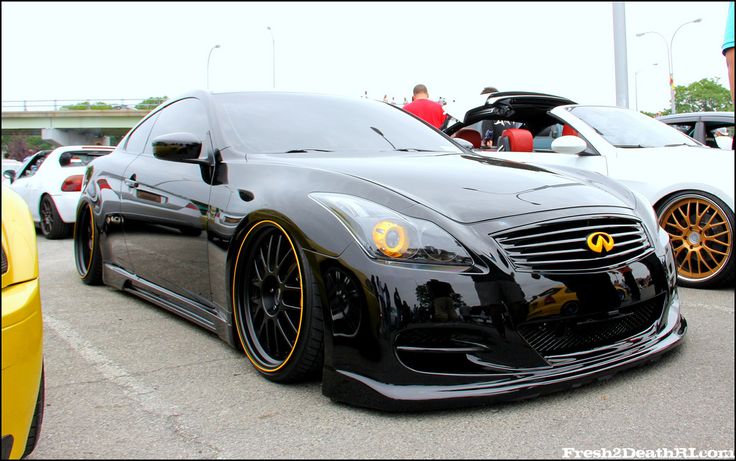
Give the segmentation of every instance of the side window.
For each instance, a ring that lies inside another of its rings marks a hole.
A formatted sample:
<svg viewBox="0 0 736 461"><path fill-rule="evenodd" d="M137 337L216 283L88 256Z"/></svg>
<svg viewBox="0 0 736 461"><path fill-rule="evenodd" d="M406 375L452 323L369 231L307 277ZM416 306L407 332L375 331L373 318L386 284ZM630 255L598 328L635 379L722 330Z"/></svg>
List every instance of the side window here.
<svg viewBox="0 0 736 461"><path fill-rule="evenodd" d="M694 128L695 124L693 123L679 123L675 124L671 124L669 125L681 132L689 136L694 136Z"/></svg>
<svg viewBox="0 0 736 461"><path fill-rule="evenodd" d="M203 143L206 141L209 128L206 110L203 104L197 99L190 98L179 101L172 104L162 110L151 132L148 142L144 151L145 155L152 155L152 141L161 135L178 132L185 132L190 133L198 137Z"/></svg>
<svg viewBox="0 0 736 461"><path fill-rule="evenodd" d="M29 177L34 175L45 159L46 154L37 154L30 159L22 168L17 177Z"/></svg>
<svg viewBox="0 0 736 461"><path fill-rule="evenodd" d="M705 122L705 129L706 137L705 142L708 146L727 150L731 150L733 145L734 127L733 125L729 125L723 122Z"/></svg>
<svg viewBox="0 0 736 461"><path fill-rule="evenodd" d="M147 119L135 129L135 130L128 138L125 149L128 153L138 154L144 151L145 146L152 128L159 114L155 114Z"/></svg>

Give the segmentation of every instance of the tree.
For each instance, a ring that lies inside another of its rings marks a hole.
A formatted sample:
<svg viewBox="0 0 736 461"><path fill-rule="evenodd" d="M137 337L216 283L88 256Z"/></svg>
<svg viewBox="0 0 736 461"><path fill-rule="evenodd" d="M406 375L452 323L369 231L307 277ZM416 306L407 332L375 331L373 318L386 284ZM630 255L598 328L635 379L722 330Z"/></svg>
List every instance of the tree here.
<svg viewBox="0 0 736 461"><path fill-rule="evenodd" d="M731 97L729 89L720 84L718 78L710 79L706 78L686 86L677 86L675 93L675 106L678 113L708 111L734 111L734 106Z"/></svg>
<svg viewBox="0 0 736 461"><path fill-rule="evenodd" d="M103 102L97 102L93 104L88 101L70 105L62 106L59 110L111 110L114 108L110 104Z"/></svg>
<svg viewBox="0 0 736 461"><path fill-rule="evenodd" d="M151 97L144 100L140 103L134 106L137 110L149 110L149 111L153 109L168 99L168 96L162 97Z"/></svg>
<svg viewBox="0 0 736 461"><path fill-rule="evenodd" d="M15 134L13 135L2 135L2 147L3 157L18 160L22 160L27 156L40 150L54 149L57 146L47 141L42 140L40 136L34 135L29 135Z"/></svg>

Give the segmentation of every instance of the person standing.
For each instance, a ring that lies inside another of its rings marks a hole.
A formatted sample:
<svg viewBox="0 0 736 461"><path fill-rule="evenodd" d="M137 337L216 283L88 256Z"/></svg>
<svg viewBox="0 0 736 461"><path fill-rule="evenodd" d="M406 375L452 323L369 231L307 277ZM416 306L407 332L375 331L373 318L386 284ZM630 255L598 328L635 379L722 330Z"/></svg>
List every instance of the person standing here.
<svg viewBox="0 0 736 461"><path fill-rule="evenodd" d="M722 47L722 53L725 57L728 71L728 75L732 100L734 100L734 2L730 2L728 12L724 37L724 41Z"/></svg>
<svg viewBox="0 0 736 461"><path fill-rule="evenodd" d="M482 132L484 135L480 146L487 147L498 146L498 141L504 131L509 128L513 128L515 126L512 122L505 120L485 120L482 124ZM490 86L483 89L480 94L483 95L499 92L497 88Z"/></svg>
<svg viewBox="0 0 736 461"><path fill-rule="evenodd" d="M734 2L730 2L726 22L724 41L722 47L722 54L725 56L732 99L732 103L735 101L734 92ZM732 149L736 150L736 137L734 137L732 143Z"/></svg>
<svg viewBox="0 0 736 461"><path fill-rule="evenodd" d="M404 110L416 116L430 124L436 128L440 128L445 120L446 116L441 104L437 102L429 100L428 89L424 84L417 84L413 90L412 102L403 107Z"/></svg>

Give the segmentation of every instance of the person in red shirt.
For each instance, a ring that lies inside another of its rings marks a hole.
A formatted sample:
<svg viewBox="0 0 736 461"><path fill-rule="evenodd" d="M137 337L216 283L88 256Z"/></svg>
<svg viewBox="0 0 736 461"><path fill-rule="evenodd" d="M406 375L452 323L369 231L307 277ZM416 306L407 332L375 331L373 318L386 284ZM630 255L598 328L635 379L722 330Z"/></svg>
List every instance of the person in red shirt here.
<svg viewBox="0 0 736 461"><path fill-rule="evenodd" d="M413 90L412 102L407 104L402 109L422 119L436 128L440 128L446 117L442 105L437 102L429 100L428 90L426 86L422 84L417 84Z"/></svg>

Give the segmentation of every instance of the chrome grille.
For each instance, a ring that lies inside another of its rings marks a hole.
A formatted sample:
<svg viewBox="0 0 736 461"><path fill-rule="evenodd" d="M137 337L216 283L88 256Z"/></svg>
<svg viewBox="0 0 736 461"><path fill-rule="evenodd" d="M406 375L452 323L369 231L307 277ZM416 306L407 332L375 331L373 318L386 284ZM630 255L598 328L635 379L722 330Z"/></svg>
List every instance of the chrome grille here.
<svg viewBox="0 0 736 461"><path fill-rule="evenodd" d="M614 313L606 313L570 319L561 319L550 321L522 324L518 329L519 334L539 353L544 356L579 352L610 344L646 330L659 319L662 313L664 295L660 295L655 298L621 309Z"/></svg>
<svg viewBox="0 0 736 461"><path fill-rule="evenodd" d="M564 273L603 270L625 264L641 257L653 249L640 221L627 217L606 216L604 217L578 217L539 223L493 234L490 235L502 248L517 270L529 272L555 272ZM587 247L587 237L594 232L604 232L614 238L614 248L607 252L595 253Z"/></svg>

